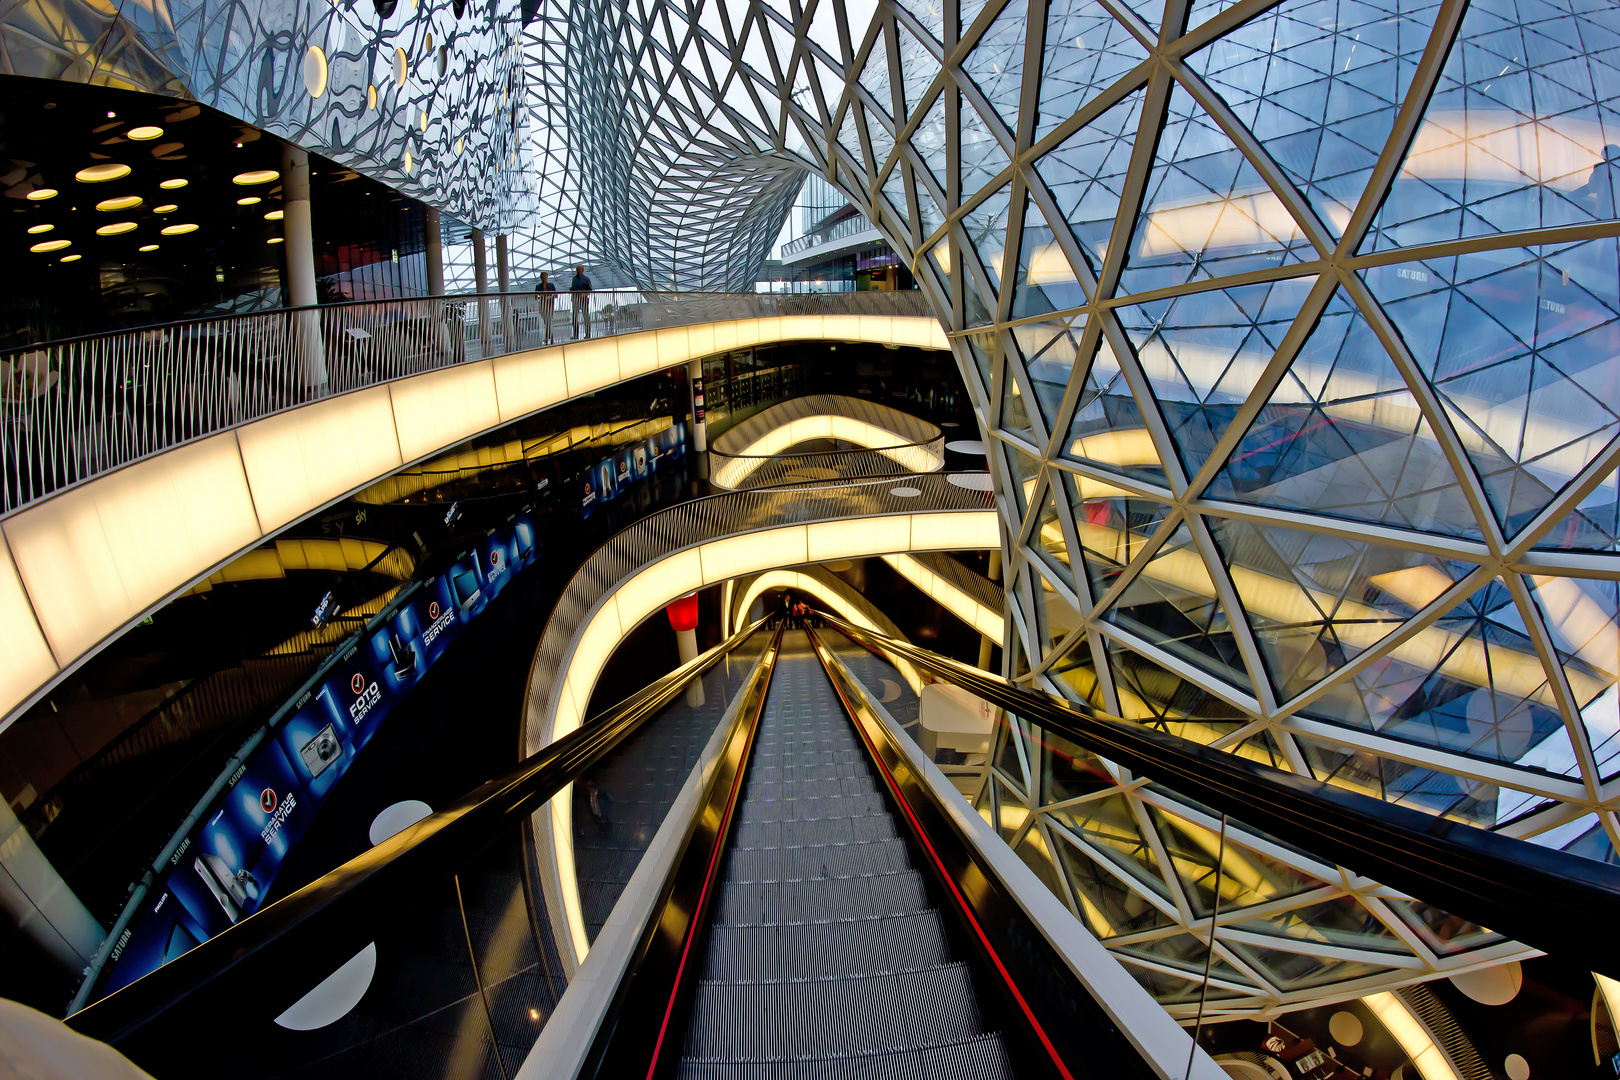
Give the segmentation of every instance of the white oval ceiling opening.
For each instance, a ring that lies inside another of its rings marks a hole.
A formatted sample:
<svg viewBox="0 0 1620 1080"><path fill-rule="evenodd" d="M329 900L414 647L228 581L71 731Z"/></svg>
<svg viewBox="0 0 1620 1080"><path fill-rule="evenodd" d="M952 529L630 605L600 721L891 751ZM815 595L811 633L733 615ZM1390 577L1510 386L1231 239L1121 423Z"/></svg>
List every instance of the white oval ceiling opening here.
<svg viewBox="0 0 1620 1080"><path fill-rule="evenodd" d="M429 805L419 800L406 800L389 805L376 816L370 826L368 834L371 844L375 846L429 816L433 811Z"/></svg>

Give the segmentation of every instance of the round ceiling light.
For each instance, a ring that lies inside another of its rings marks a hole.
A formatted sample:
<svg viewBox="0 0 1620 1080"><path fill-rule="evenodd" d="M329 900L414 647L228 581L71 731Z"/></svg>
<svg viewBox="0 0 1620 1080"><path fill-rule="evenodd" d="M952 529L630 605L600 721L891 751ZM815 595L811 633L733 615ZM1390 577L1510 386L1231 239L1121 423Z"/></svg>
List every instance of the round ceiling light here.
<svg viewBox="0 0 1620 1080"><path fill-rule="evenodd" d="M85 183L100 183L120 179L130 174L132 170L128 165L120 163L106 163L88 167L80 170L75 175L77 181Z"/></svg>
<svg viewBox="0 0 1620 1080"><path fill-rule="evenodd" d="M396 48L394 76L396 86L403 87L406 80L408 58L403 48Z"/></svg>
<svg viewBox="0 0 1620 1080"><path fill-rule="evenodd" d="M164 130L160 127L148 125L143 125L131 129L126 133L128 138L138 141L149 141L159 138L164 134Z"/></svg>
<svg viewBox="0 0 1620 1080"><path fill-rule="evenodd" d="M237 204L243 206L250 206L260 203L262 199L256 196L249 196L237 200Z"/></svg>
<svg viewBox="0 0 1620 1080"><path fill-rule="evenodd" d="M177 204L164 204L154 208L154 213L165 214L173 212L178 209Z"/></svg>
<svg viewBox="0 0 1620 1080"><path fill-rule="evenodd" d="M263 170L253 170L235 175L232 179L233 183L240 186L248 186L268 183L280 178L280 173L276 170L265 169Z"/></svg>
<svg viewBox="0 0 1620 1080"><path fill-rule="evenodd" d="M148 252L158 250L160 246L157 244L142 245L138 250L141 252Z"/></svg>
<svg viewBox="0 0 1620 1080"><path fill-rule="evenodd" d="M175 190L187 186L189 182L186 178L174 178L160 182L159 187L165 190Z"/></svg>
<svg viewBox="0 0 1620 1080"><path fill-rule="evenodd" d="M283 242L284 238L280 237L273 237L267 240L267 244L278 244Z"/></svg>
<svg viewBox="0 0 1620 1080"><path fill-rule="evenodd" d="M118 211L140 206L144 200L139 196L130 195L100 201L96 205L97 211Z"/></svg>
<svg viewBox="0 0 1620 1080"><path fill-rule="evenodd" d="M99 236L110 236L119 235L133 231L139 226L134 222L119 222L99 227L96 231Z"/></svg>
<svg viewBox="0 0 1620 1080"><path fill-rule="evenodd" d="M65 256L58 261L63 263L70 263L78 260L83 257L78 254L74 254Z"/></svg>
<svg viewBox="0 0 1620 1080"><path fill-rule="evenodd" d="M324 51L318 46L312 45L307 49L302 68L303 81L310 96L318 99L325 93L328 81L328 64Z"/></svg>
<svg viewBox="0 0 1620 1080"><path fill-rule="evenodd" d="M164 227L160 230L162 234L170 236L186 234L197 230L199 226L191 223L187 223Z"/></svg>
<svg viewBox="0 0 1620 1080"><path fill-rule="evenodd" d="M367 110L375 110L377 106L378 96L376 85L370 84L367 90Z"/></svg>
<svg viewBox="0 0 1620 1080"><path fill-rule="evenodd" d="M72 241L61 239L56 240L46 241L31 246L30 251L37 253L47 252L60 250L70 246Z"/></svg>
<svg viewBox="0 0 1620 1080"><path fill-rule="evenodd" d="M27 229L28 234L33 235L45 233L53 230L55 226L49 223L44 223L32 226Z"/></svg>
<svg viewBox="0 0 1620 1080"><path fill-rule="evenodd" d="M404 155L403 162L404 171L407 175L412 172L413 158L411 151L407 150Z"/></svg>
<svg viewBox="0 0 1620 1080"><path fill-rule="evenodd" d="M284 210L277 209L268 212L264 215L264 219L268 221L278 221L284 219Z"/></svg>
<svg viewBox="0 0 1620 1080"><path fill-rule="evenodd" d="M54 197L59 193L56 189L48 188L39 188L25 194L27 199L33 201L40 201Z"/></svg>

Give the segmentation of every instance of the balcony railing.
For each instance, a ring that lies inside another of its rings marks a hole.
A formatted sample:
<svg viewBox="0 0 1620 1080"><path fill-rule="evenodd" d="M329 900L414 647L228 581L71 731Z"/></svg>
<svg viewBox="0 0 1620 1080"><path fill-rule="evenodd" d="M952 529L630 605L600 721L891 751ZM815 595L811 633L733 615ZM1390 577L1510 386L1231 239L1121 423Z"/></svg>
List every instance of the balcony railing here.
<svg viewBox="0 0 1620 1080"><path fill-rule="evenodd" d="M573 340L576 334L608 335L715 321L798 315L841 314L929 316L921 293L787 294L678 293L607 290L589 293L576 318L574 300L566 293L544 303L532 293L485 294L348 303L217 317L56 341L0 353L0 517L48 495L161 451L315 400L447 366Z"/></svg>
<svg viewBox="0 0 1620 1080"><path fill-rule="evenodd" d="M811 233L788 242L782 246L781 257L785 259L820 245L830 244L834 242L873 228L864 216L857 216L840 222L823 232Z"/></svg>

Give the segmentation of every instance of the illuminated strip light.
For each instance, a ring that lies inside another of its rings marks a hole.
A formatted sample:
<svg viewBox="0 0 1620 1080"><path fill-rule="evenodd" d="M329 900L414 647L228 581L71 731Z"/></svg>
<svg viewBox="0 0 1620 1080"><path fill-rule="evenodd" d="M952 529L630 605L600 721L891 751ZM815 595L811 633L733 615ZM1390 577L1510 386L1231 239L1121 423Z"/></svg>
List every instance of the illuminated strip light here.
<svg viewBox="0 0 1620 1080"><path fill-rule="evenodd" d="M554 697L550 743L578 730L595 684L619 642L644 619L677 597L739 576L807 564L911 550L951 551L999 547L999 517L993 509L876 516L788 526L713 540L678 552L642 567L603 599L589 623L581 630L561 668L565 673ZM549 802L552 853L561 894L561 904L576 965L584 960L590 947L582 912L572 846L572 784L561 789Z"/></svg>
<svg viewBox="0 0 1620 1080"><path fill-rule="evenodd" d="M1460 1080L1450 1061L1428 1031L1400 998L1390 991L1364 997L1362 1001L1379 1019L1415 1065L1423 1080Z"/></svg>
<svg viewBox="0 0 1620 1080"><path fill-rule="evenodd" d="M838 414L821 414L795 419L763 435L733 456L726 457L714 473L713 483L718 487L737 488L770 459L793 446L817 439L839 439L881 453L908 471L917 473L935 471L943 467L943 457L923 445L894 445L898 434L882 427Z"/></svg>
<svg viewBox="0 0 1620 1080"><path fill-rule="evenodd" d="M1000 646L1004 645L1004 623L1003 612L988 608L971 597L909 555L883 555L883 561L952 614Z"/></svg>

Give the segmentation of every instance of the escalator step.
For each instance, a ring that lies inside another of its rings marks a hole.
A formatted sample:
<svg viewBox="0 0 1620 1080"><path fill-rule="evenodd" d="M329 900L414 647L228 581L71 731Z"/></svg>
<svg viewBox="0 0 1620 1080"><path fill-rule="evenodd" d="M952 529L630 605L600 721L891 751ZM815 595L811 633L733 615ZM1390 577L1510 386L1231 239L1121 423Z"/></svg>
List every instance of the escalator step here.
<svg viewBox="0 0 1620 1080"><path fill-rule="evenodd" d="M840 1057L762 1062L682 1062L677 1074L680 1080L905 1080L957 1076L997 1080L1015 1075L999 1036L986 1035L956 1043L856 1058Z"/></svg>
<svg viewBox="0 0 1620 1080"><path fill-rule="evenodd" d="M928 911L895 918L873 918L801 924L744 926L722 925L712 928L704 980L716 982L777 982L881 974L937 967L951 961L939 913Z"/></svg>
<svg viewBox="0 0 1620 1080"><path fill-rule="evenodd" d="M731 924L790 924L837 921L864 917L911 914L931 908L920 874L909 869L904 872L860 879L831 880L821 883L812 896L801 882L729 882L722 891L716 921Z"/></svg>

